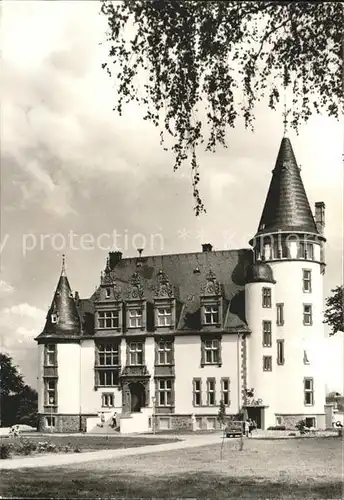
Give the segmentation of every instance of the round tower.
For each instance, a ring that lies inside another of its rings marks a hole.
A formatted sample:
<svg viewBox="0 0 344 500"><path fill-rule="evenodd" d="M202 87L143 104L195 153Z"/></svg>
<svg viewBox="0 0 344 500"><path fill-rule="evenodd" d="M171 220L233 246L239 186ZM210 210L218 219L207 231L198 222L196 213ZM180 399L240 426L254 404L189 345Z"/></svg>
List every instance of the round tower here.
<svg viewBox="0 0 344 500"><path fill-rule="evenodd" d="M39 424L39 430L60 431L80 431L80 390L81 380L80 376L81 362L80 340L81 334L81 328L80 319L76 305L65 270L65 264L63 255L62 270L50 308L48 312L43 332L35 339L38 343L39 351L38 402Z"/></svg>
<svg viewBox="0 0 344 500"><path fill-rule="evenodd" d="M324 333L322 312L323 308L323 275L325 265L323 247L326 240L323 235L324 219L324 203L316 203L316 223L311 210L289 138L283 138L281 144L257 233L250 243L253 247L255 265L248 271L246 283L247 321L252 332L249 343L250 349L249 359L251 372L248 379L257 397L264 408L265 426L282 425L293 428L299 419L305 419L309 426L324 427L325 381L323 369L323 353Z"/></svg>

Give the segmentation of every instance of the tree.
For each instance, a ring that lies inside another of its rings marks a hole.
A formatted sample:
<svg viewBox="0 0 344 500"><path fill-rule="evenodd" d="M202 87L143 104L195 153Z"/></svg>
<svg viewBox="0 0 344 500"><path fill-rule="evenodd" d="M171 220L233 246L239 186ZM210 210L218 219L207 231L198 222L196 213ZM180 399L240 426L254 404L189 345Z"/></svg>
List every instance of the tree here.
<svg viewBox="0 0 344 500"><path fill-rule="evenodd" d="M335 333L344 331L344 308L343 285L335 288L331 290L332 295L326 298L326 307L324 317L325 317L324 322L330 326L330 335L334 335Z"/></svg>
<svg viewBox="0 0 344 500"><path fill-rule="evenodd" d="M222 427L226 422L226 408L223 400L220 400L219 410L217 418L218 421L221 425Z"/></svg>
<svg viewBox="0 0 344 500"><path fill-rule="evenodd" d="M342 2L262 1L132 0L117 2L102 0L101 10L108 22L109 60L102 65L112 77L111 62L114 69L118 95L115 110L121 115L124 104L134 101L144 107L144 118L160 128L160 138L166 149L166 135L171 137L176 171L185 161L190 160L196 216L205 210L198 188L200 178L197 151L202 144L209 151L214 151L218 145L226 147L226 127L234 127L241 118L247 127L253 129L255 103L266 96L270 109L275 109L280 99L281 90L291 88L293 95L290 126L297 130L300 123L307 121L312 113L326 112L330 116L339 117L342 94L342 60L343 56L342 33L344 10Z"/></svg>
<svg viewBox="0 0 344 500"><path fill-rule="evenodd" d="M37 425L38 397L37 392L25 384L22 376L14 364L12 358L6 354L0 353L0 422L2 426L10 426L14 424L19 423L35 426Z"/></svg>

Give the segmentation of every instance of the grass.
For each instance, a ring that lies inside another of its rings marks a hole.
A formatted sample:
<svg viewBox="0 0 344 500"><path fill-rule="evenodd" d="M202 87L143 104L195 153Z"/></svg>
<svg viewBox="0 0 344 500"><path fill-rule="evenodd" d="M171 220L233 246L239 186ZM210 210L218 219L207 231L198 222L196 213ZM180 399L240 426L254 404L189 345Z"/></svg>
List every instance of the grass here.
<svg viewBox="0 0 344 500"><path fill-rule="evenodd" d="M74 435L64 436L55 435L49 436L44 435L39 436L27 435L16 438L0 437L0 444L19 443L21 440L38 444L40 442L46 442L54 444L59 447L69 446L73 451L76 447L82 451L89 451L111 449L128 448L139 447L149 445L157 445L163 443L178 441L177 439L167 438L138 437L108 436L92 436L86 435L72 436Z"/></svg>
<svg viewBox="0 0 344 500"><path fill-rule="evenodd" d="M258 498L299 499L342 499L342 440L335 438L315 438L271 441L259 440L245 440L244 451L239 451L237 440L226 440L222 461L220 458L220 444L138 456L122 457L118 460L114 459L52 468L5 470L1 472L0 495L4 497L47 498L153 498L194 498L201 499L212 498L219 500L234 498L254 499Z"/></svg>

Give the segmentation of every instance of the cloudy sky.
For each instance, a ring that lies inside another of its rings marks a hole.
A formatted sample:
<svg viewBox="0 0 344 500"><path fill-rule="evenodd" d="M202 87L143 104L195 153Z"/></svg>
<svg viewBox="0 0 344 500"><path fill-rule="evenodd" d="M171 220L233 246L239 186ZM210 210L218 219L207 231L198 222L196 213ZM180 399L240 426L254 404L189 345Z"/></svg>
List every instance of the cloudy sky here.
<svg viewBox="0 0 344 500"><path fill-rule="evenodd" d="M173 174L171 156L160 149L158 132L143 120L141 110L132 105L120 119L112 110L116 97L111 81L100 65L104 60L105 19L100 15L98 1L34 2L26 1L3 1L1 25L2 64L1 151L1 251L0 312L1 350L11 353L29 383L36 385L36 345L33 339L41 330L60 273L61 254L66 252L69 279L72 287L85 298L93 292L106 259L107 248L114 239L126 257L136 255L136 248L143 246L146 254L198 251L202 242L211 242L216 249L246 247L258 224L283 130L281 112L273 113L264 105L258 107L255 134L239 126L228 133L229 148L213 154L201 154L201 190L208 213L196 219L192 212L191 179L188 167ZM318 200L326 203L327 269L325 277L325 293L342 281L343 222L342 217L342 127L327 117L314 117L297 135L290 134L311 205ZM328 383L330 388L342 389L343 337L339 334L327 342Z"/></svg>

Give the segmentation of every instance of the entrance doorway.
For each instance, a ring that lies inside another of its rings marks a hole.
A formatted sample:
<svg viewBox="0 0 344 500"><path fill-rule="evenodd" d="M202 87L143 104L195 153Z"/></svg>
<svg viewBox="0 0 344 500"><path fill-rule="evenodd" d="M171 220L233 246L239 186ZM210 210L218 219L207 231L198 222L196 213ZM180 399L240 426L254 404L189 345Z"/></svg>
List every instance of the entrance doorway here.
<svg viewBox="0 0 344 500"><path fill-rule="evenodd" d="M246 407L248 418L256 422L257 426L257 429L264 429L264 408L255 406L250 406L252 407Z"/></svg>
<svg viewBox="0 0 344 500"><path fill-rule="evenodd" d="M145 390L144 385L138 382L134 382L129 384L130 396L130 401L131 399L130 406L131 412L140 412L141 408L145 406Z"/></svg>

